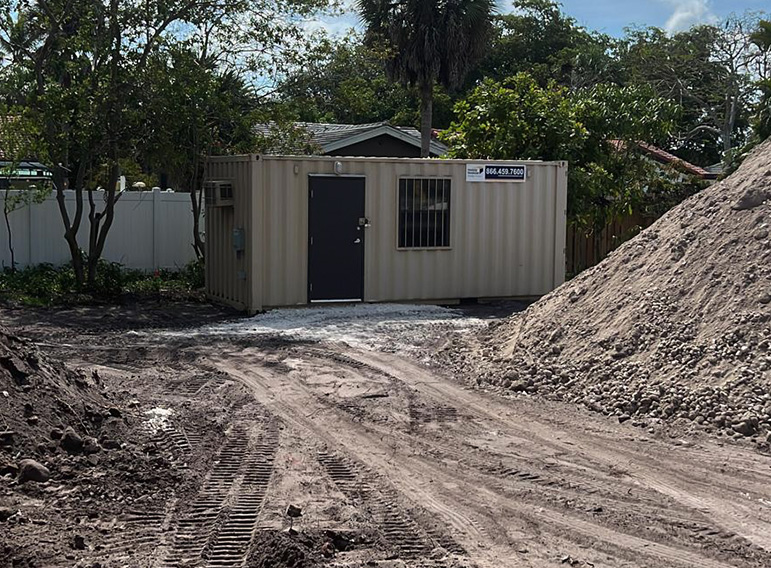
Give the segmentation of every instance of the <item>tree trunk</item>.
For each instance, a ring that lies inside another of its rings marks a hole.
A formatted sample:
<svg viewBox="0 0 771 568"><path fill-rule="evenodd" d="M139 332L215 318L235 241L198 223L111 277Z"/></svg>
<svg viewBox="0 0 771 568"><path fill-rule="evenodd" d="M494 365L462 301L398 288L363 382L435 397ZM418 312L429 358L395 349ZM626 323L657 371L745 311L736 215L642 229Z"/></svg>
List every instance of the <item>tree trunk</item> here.
<svg viewBox="0 0 771 568"><path fill-rule="evenodd" d="M11 272L15 272L16 268L15 257L15 252L13 247L12 232L9 216L10 212L8 206L9 195L9 191L7 189L5 193L4 208L4 214L6 226L8 237L8 246L10 254L11 264Z"/></svg>
<svg viewBox="0 0 771 568"><path fill-rule="evenodd" d="M108 186L105 191L106 201L104 208L101 212L96 212L93 196L93 192L89 189L89 198L91 209L89 216L90 224L87 283L90 288L94 286L96 279L98 264L101 258L107 237L114 219L115 204L119 198L116 194L116 189L120 175L120 169L118 164L115 160L111 167L108 179Z"/></svg>
<svg viewBox="0 0 771 568"><path fill-rule="evenodd" d="M724 152L726 155L733 149L733 141L732 137L734 130L736 121L737 109L737 95L731 95L727 98L726 111L726 116L723 129L723 140Z"/></svg>
<svg viewBox="0 0 771 568"><path fill-rule="evenodd" d="M85 162L80 162L75 183L76 210L72 221L66 207L65 196L66 178L63 167L59 166L54 168L53 181L60 213L65 229L64 237L67 242L78 289L82 287L84 280L83 261L77 239L77 234L79 229L83 211L82 190L85 174Z"/></svg>
<svg viewBox="0 0 771 568"><path fill-rule="evenodd" d="M202 191L202 183L201 185L201 189L192 187L190 192L193 218L193 248L198 259L205 259L205 244L200 235L200 222L203 198Z"/></svg>
<svg viewBox="0 0 771 568"><path fill-rule="evenodd" d="M119 157L120 115L120 107L121 89L119 73L119 68L121 56L120 50L122 37L118 19L118 0L110 0L110 33L112 44L112 50L109 71L109 88L106 118L106 128L110 160L110 171L105 192L106 199L104 209L97 213L93 197L93 190L89 188L90 215L90 232L88 258L88 269L87 280L89 288L93 288L96 278L98 263L101 258L107 237L114 219L115 204L118 198L117 187L120 175Z"/></svg>
<svg viewBox="0 0 771 568"><path fill-rule="evenodd" d="M433 90L433 81L423 85L421 89L421 157L430 157L430 148L432 124Z"/></svg>
<svg viewBox="0 0 771 568"><path fill-rule="evenodd" d="M193 246L197 259L205 259L205 244L200 233L200 222L204 199L203 187L205 164L201 165L197 159L192 178L189 183L193 220Z"/></svg>

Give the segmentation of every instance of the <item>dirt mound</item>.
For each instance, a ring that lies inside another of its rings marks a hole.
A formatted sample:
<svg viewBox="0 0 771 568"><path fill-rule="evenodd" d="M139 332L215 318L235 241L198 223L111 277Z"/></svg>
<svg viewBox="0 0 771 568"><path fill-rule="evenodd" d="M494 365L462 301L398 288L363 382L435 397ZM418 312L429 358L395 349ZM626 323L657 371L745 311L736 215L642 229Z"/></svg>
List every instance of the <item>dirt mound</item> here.
<svg viewBox="0 0 771 568"><path fill-rule="evenodd" d="M107 389L97 373L70 369L44 355L30 342L19 338L4 328L0 328L0 566L33 566L74 565L74 554L85 554L100 536L99 517L113 518L129 506L144 507L158 495L179 483L180 478L151 439L152 434L141 427L131 402Z"/></svg>
<svg viewBox="0 0 771 568"><path fill-rule="evenodd" d="M39 457L47 454L58 446L72 453L95 453L100 441L92 436L113 419L119 419L120 411L114 408L101 390L98 373L87 375L83 372L68 369L42 355L33 344L17 337L4 328L0 328L0 428L3 432L0 445L7 456ZM102 439L109 445L113 440Z"/></svg>
<svg viewBox="0 0 771 568"><path fill-rule="evenodd" d="M597 411L649 425L660 420L683 419L735 437L752 436L761 443L771 424L771 141L759 147L737 173L682 203L642 233L619 248L601 264L586 271L521 313L486 330L477 348L461 348L460 363L478 349L483 356L477 381L511 391L536 392L582 404Z"/></svg>
<svg viewBox="0 0 771 568"><path fill-rule="evenodd" d="M321 540L318 535L311 535L303 533L293 533L274 531L261 531L255 538L250 557L246 565L250 568L314 568L321 565L322 561L321 549L326 541ZM329 548L331 556L335 548Z"/></svg>

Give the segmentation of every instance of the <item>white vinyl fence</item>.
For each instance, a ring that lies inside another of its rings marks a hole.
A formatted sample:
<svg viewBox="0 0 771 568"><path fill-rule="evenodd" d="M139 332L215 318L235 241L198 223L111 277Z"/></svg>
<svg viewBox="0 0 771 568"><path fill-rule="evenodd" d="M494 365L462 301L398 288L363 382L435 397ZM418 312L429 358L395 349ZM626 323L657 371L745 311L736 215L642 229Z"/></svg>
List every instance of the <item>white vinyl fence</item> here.
<svg viewBox="0 0 771 568"><path fill-rule="evenodd" d="M114 222L108 234L103 255L104 260L122 263L125 267L150 271L157 268L176 269L196 259L193 247L193 221L191 200L188 193L163 192L157 190L140 192L124 192L116 204ZM26 205L10 213L13 242L17 268L46 263L61 265L70 261L69 249L64 238L64 227L54 193L41 203ZM8 234L4 218L0 217L0 266L10 266L10 252L8 246ZM88 249L89 222L88 217L89 206L87 195L84 193L84 211L78 235L78 242L82 250ZM66 190L66 204L72 216L75 209L75 190ZM94 192L98 211L104 207L104 192ZM5 200L5 191L0 191L0 204Z"/></svg>

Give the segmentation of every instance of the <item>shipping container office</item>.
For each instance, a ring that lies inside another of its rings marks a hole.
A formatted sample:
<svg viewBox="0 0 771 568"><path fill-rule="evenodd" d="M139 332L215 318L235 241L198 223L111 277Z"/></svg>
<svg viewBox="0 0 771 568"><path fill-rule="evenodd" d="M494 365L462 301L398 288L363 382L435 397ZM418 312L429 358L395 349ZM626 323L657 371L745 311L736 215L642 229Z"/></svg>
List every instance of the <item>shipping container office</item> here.
<svg viewBox="0 0 771 568"><path fill-rule="evenodd" d="M246 155L209 158L206 174L206 289L210 298L253 313L265 308L331 301L397 302L402 301L450 302L466 298L535 297L549 292L564 281L567 184L567 162L513 162L388 158L305 157Z"/></svg>

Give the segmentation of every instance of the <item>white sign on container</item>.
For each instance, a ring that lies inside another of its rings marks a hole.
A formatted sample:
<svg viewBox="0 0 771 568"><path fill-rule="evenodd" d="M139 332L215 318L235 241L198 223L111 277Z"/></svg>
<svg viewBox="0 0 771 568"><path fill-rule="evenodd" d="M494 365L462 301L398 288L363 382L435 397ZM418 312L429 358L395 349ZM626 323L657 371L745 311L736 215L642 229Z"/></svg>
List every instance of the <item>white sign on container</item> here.
<svg viewBox="0 0 771 568"><path fill-rule="evenodd" d="M479 164L466 164L466 182L524 182L527 177L527 166L522 164L497 164L493 165Z"/></svg>

